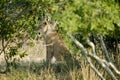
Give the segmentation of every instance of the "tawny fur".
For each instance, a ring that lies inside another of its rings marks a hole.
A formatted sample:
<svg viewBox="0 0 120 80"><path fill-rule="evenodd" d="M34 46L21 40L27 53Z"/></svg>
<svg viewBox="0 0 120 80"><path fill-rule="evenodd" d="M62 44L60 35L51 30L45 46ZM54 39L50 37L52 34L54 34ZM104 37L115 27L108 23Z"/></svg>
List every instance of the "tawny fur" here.
<svg viewBox="0 0 120 80"><path fill-rule="evenodd" d="M58 61L66 61L64 60L72 58L70 53L65 44L61 36L56 30L56 25L51 23L48 21L44 21L41 26L39 30L38 29L39 34L44 34L45 38L46 46L47 54L46 58L48 62L53 63L57 62Z"/></svg>

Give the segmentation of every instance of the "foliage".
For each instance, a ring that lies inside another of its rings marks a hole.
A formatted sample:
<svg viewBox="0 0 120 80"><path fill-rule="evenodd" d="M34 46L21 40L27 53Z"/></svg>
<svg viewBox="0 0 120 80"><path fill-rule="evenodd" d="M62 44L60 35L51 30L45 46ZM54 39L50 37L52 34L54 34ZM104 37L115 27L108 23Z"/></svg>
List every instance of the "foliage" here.
<svg viewBox="0 0 120 80"><path fill-rule="evenodd" d="M71 43L66 36L67 33L71 33L72 34L79 40L84 43L86 38L94 34L95 35L100 35L105 37L107 38L111 37L109 38L119 39L119 31L120 27L115 27L115 24L119 25L120 23L120 13L119 15L120 10L118 2L117 2L113 0L88 0L68 0L62 1L64 0L59 0L59 2L55 4L51 4L53 5L48 8L52 11L47 13L47 16L52 17L52 20L57 20L59 24L58 25L59 32L65 37L66 41L70 46L71 47L72 45L72 50L75 46L73 48L73 43L71 46Z"/></svg>
<svg viewBox="0 0 120 80"><path fill-rule="evenodd" d="M53 20L57 20L59 23L59 28L60 30L64 30L64 33L69 32L69 33L76 32L80 32L86 36L90 33L102 35L111 35L115 30L114 24L112 23L120 24L119 21L120 23L119 17L120 19L119 10L119 5L113 0L112 1L110 0L106 1L100 0L95 1L93 0L86 1L88 0L79 0L81 1L76 0L72 1L73 0L64 0L66 1L60 0L25 0L23 1L19 0L15 1L17 0L3 1L3 0L1 1L0 10L0 36L2 37L4 36L8 41L8 38L17 37L19 37L22 31L26 31L30 33L33 37L35 37L34 32L36 28L39 24L41 19L43 19L45 15Z"/></svg>
<svg viewBox="0 0 120 80"><path fill-rule="evenodd" d="M93 34L100 35L107 37L115 38L120 39L120 25L120 6L118 2L119 1L113 0L1 0L0 3L0 39L2 42L2 47L1 52L4 52L5 56L11 58L16 55L19 54L17 49L18 49L22 46L21 44L25 42L25 40L29 39L30 38L34 38L35 40L36 34L36 30L42 20L46 17L53 21L55 21L55 19L58 23L58 29L61 34L65 37L67 43L71 43L66 36L67 33L74 34L74 36L80 40L83 39L85 39ZM71 49L76 50L74 49L78 49L72 44L70 44ZM24 57L25 53L21 54L20 53L20 57ZM13 43L16 45L14 46L9 44ZM116 26L117 24L117 28Z"/></svg>
<svg viewBox="0 0 120 80"><path fill-rule="evenodd" d="M74 0L74 1L67 3L66 2L65 9L66 10L61 11L61 13L59 16L58 13L58 11L56 15L58 15L57 18L58 18L61 23L60 26L63 27L66 32L83 32L81 33L85 35L83 36L87 36L90 33L102 35L109 35L113 33L115 29L113 23L115 23L120 24L119 21L120 23L119 17L120 19L119 10L119 6L114 0L110 1L96 0L98 1L91 0L87 1L89 0L83 0L77 1L79 0ZM59 8L58 10L60 10Z"/></svg>

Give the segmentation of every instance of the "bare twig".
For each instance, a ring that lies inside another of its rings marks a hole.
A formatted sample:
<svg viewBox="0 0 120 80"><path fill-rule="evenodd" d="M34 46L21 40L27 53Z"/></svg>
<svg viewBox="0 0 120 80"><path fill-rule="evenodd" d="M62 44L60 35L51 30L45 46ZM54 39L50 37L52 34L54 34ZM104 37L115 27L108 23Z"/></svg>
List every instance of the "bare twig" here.
<svg viewBox="0 0 120 80"><path fill-rule="evenodd" d="M82 52L85 56L85 57L89 58L87 57L90 57L96 60L105 70L112 78L113 80L117 80L117 79L110 68L109 64L110 63L106 61L102 59L101 59L96 55L91 53L91 51L88 55L88 53L84 46L71 35L69 33L68 35L75 44L80 48ZM93 67L92 63L90 63L89 59L88 61L91 66L91 67L97 74L102 80L104 78L100 76L102 75L98 74L100 73L98 70L99 73L97 73L96 68ZM111 68L112 66L114 70L118 73L120 72L115 68L115 65L114 68L112 64ZM91 41L89 40L86 42L89 44L91 44ZM96 46L92 47L94 46L90 46L94 49L95 47ZM92 45L94 45L93 43ZM105 45L104 46L105 48Z"/></svg>
<svg viewBox="0 0 120 80"><path fill-rule="evenodd" d="M111 67L116 73L117 74L120 76L120 72L111 61L109 55L109 54L106 47L102 37L100 37L100 42L103 48L102 48L105 54L106 58L107 59L109 63L105 62L105 63Z"/></svg>
<svg viewBox="0 0 120 80"><path fill-rule="evenodd" d="M8 69L9 65L8 60L6 56L6 52L5 47L6 49L5 44L5 40L3 36L2 41L2 46L3 50L2 50L4 54L4 58L6 62L6 69L4 71L0 71L0 73L4 73L9 70Z"/></svg>
<svg viewBox="0 0 120 80"><path fill-rule="evenodd" d="M76 44L79 49L80 47L81 52L82 50L83 55L86 55L84 56L88 55L88 52L87 51L81 43L72 36L73 35L68 34L68 37L70 37L72 41Z"/></svg>
<svg viewBox="0 0 120 80"><path fill-rule="evenodd" d="M87 60L90 65L90 66L95 72L102 80L106 80L105 79L102 75L96 68L92 63L91 60L87 58Z"/></svg>
<svg viewBox="0 0 120 80"><path fill-rule="evenodd" d="M88 58L87 55L89 55L87 51L81 43L75 39L72 35L68 34L68 35L71 39L81 50L83 54L86 58L88 62L90 65L90 66L95 72L102 80L106 80L105 79L102 75L95 67L92 63Z"/></svg>
<svg viewBox="0 0 120 80"><path fill-rule="evenodd" d="M92 53L95 54L96 54L95 50L95 46L94 43L89 40L89 39L88 37L86 41L87 43L92 49Z"/></svg>
<svg viewBox="0 0 120 80"><path fill-rule="evenodd" d="M92 43L89 39L89 38L87 38L87 42L91 47L93 51L92 51L92 53L90 54L92 56L94 54L94 56L98 57L98 58L95 59L100 63L101 63L101 61L104 61L102 59L99 59L99 57L97 55L95 55L96 53L95 53L95 46L94 43ZM109 68L109 66L108 66L108 62L105 61L106 62L106 65L104 65L105 64L104 62L102 62L103 64L101 64L103 67L109 74L112 75L112 77L115 79L115 77L112 71L111 71L111 69ZM108 56L108 52L105 45L103 40L101 36L101 43L103 47L105 49L104 51L105 53ZM119 72L116 68L111 62L112 66L114 66L114 69L116 71L116 73L119 73ZM107 57L108 59L110 59ZM92 53L94 53L92 54ZM99 59L99 60L98 59Z"/></svg>
<svg viewBox="0 0 120 80"><path fill-rule="evenodd" d="M115 76L111 70L108 65L108 62L104 61L106 60L101 59L97 56L90 53L89 56L97 61L105 70L113 79L113 80L117 80Z"/></svg>
<svg viewBox="0 0 120 80"><path fill-rule="evenodd" d="M120 76L120 71L118 71L118 69L111 63L109 63L110 67Z"/></svg>
<svg viewBox="0 0 120 80"><path fill-rule="evenodd" d="M100 41L101 46L102 44L102 49L104 52L106 60L110 62L111 61L110 58L109 54L105 45L104 40L103 42L103 37L101 35L99 39Z"/></svg>
<svg viewBox="0 0 120 80"><path fill-rule="evenodd" d="M120 76L120 72L115 66L112 62L108 62L104 61L106 65L107 65L112 68L115 72L117 74Z"/></svg>
<svg viewBox="0 0 120 80"><path fill-rule="evenodd" d="M5 47L6 48L7 47L10 41L6 41L8 42L4 45L4 48L2 48L2 49L0 53L0 56L4 50Z"/></svg>

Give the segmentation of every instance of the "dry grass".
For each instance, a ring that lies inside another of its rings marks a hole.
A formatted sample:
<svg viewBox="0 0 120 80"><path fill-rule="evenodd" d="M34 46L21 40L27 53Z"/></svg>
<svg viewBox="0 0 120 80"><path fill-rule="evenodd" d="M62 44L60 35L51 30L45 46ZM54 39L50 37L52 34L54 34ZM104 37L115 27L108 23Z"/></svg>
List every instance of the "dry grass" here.
<svg viewBox="0 0 120 80"><path fill-rule="evenodd" d="M18 50L22 52L26 51L26 55L27 53L28 55L21 59L20 58L20 62L18 62L13 66L10 68L10 72L8 72L5 74L0 74L0 80L75 80L79 79L82 80L81 77L81 70L75 68L73 69L68 67L67 64L61 64L51 65L49 66L43 63L41 63L42 60L46 60L45 57L46 59L46 54L45 49L46 51L45 47L41 41L32 41L34 42L28 41L29 42L25 43L21 49ZM2 55L1 57L3 57ZM2 62L1 63L2 65Z"/></svg>
<svg viewBox="0 0 120 80"><path fill-rule="evenodd" d="M55 66L46 67L45 65L43 66L34 66L36 65L32 66L31 67L30 69L22 68L18 68L16 69L12 67L10 72L9 72L6 74L0 74L0 80L82 80L81 75L81 70L77 69L72 70L62 69L62 66L61 69L59 68L60 66L59 67L54 65Z"/></svg>
<svg viewBox="0 0 120 80"><path fill-rule="evenodd" d="M67 64L50 65L49 66L45 63L41 63L41 60L45 60L46 56L45 51L45 47L41 41L40 42L38 41L34 41L34 46L30 47L31 43L26 45L26 44L20 49L18 50L23 51L27 51L25 52L29 55L20 60L21 61L10 68L10 72L8 72L5 74L0 74L0 80L100 80L98 76L95 74L93 70L91 70L89 64L84 64L84 63L81 58L80 68L76 68L76 66L72 66L72 68L68 67Z"/></svg>
<svg viewBox="0 0 120 80"><path fill-rule="evenodd" d="M82 71L82 74L83 80L100 80L100 79L90 67L89 65L84 65L82 62L82 69L81 67Z"/></svg>

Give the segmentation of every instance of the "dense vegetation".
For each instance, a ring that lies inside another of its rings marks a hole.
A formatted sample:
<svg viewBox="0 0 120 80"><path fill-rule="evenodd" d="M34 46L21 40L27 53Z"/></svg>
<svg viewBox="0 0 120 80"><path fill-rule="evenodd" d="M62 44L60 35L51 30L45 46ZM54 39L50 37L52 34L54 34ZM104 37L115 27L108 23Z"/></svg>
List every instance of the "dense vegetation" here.
<svg viewBox="0 0 120 80"><path fill-rule="evenodd" d="M0 54L4 53L5 55L5 59L7 63L7 67L9 67L11 63L10 59L16 55L20 55L21 58L25 56L25 52L19 54L18 50L22 45L25 40L32 39L30 38L35 39L37 34L36 35L36 30L39 26L41 22L44 18L47 18L52 21L56 21L59 23L58 24L57 28L59 33L61 33L64 39L67 43L71 51L80 58L80 61L82 65L87 65L85 64L87 63L83 64L86 58L84 55L84 50L83 52L81 48L79 49L80 46L77 43L77 47L73 40L71 40L72 36L74 38L85 47L84 48L88 53L93 47L88 43L91 42L95 47L96 52L95 50L96 55L101 56L106 62L110 62L115 64L117 70L112 73L114 74L109 74L113 71L112 70L107 72L107 71L100 68L100 66L95 65L99 63L99 59L98 61L93 57L90 55L88 55L94 59L90 61L94 64L96 68L100 70L101 74L105 74L104 78L103 78L99 75L97 75L103 79L109 79L110 79L112 75L112 79L116 79L116 78L120 79L120 74L118 70L120 70L119 64L120 48L119 43L120 45L120 4L119 0L1 0L0 3L0 36L1 44L2 46L0 50ZM77 75L77 78L85 79L85 74L81 77L79 73L80 78ZM88 63L87 64L91 66L89 60L87 59ZM89 41L86 42L87 38ZM14 45L9 45L11 44L16 44ZM93 71L95 70L92 67ZM87 66L83 66L81 67L85 67ZM88 71L88 73L90 72L92 71ZM83 54L81 57L82 52Z"/></svg>

